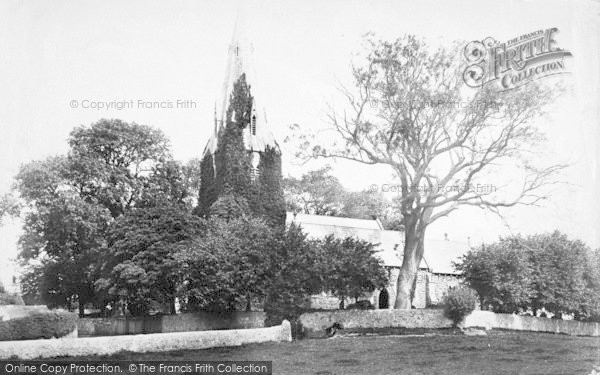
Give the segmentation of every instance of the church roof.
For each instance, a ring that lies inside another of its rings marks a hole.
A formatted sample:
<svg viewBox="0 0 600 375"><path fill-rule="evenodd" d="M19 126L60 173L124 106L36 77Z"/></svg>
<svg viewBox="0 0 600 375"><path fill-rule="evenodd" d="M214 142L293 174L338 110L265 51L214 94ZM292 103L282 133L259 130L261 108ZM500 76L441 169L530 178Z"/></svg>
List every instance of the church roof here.
<svg viewBox="0 0 600 375"><path fill-rule="evenodd" d="M376 220L370 220L329 216L298 213L296 214L288 213L288 215L293 215L295 221L299 223L306 224L328 226L334 226L340 229L346 228L367 229L372 229L379 230L383 229Z"/></svg>
<svg viewBox="0 0 600 375"><path fill-rule="evenodd" d="M382 260L385 266L392 267L398 267L402 265L404 233L399 231L383 230L377 220L367 220L339 217L304 214L294 214L288 211L286 219L287 224L293 222L299 224L307 235L312 238L322 238L331 234L339 238L355 237L378 245L379 251L376 255ZM443 240L426 239L424 255L420 265L420 269L427 269L434 273L441 274L459 274L453 268L452 263L468 250L469 246L467 242Z"/></svg>

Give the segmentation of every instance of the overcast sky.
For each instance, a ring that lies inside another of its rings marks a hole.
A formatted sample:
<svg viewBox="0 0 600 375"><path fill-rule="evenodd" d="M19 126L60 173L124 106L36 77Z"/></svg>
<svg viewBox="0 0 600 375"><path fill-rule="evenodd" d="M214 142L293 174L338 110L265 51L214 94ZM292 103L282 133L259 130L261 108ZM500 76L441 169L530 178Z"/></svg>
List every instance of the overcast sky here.
<svg viewBox="0 0 600 375"><path fill-rule="evenodd" d="M275 0L247 2L245 14L249 37L254 44L255 86L273 131L282 144L289 124L296 123L307 128L321 129L327 126L325 116L327 103L335 100L337 83L350 84L350 65L355 54L361 51L361 37L369 31L386 40L408 33L420 35L433 44L448 44L455 40L480 40L491 35L502 42L535 30L558 27L557 44L573 53L566 66L572 74L561 78L572 87L538 124L548 137L548 160L558 160L572 164L563 176L571 185L559 187L543 208L517 209L507 212L506 222L476 209L464 209L431 227L430 238L442 238L444 231L455 240L490 241L510 232L534 233L559 229L594 246L600 246L600 213L598 175L600 128L600 3L596 1L372 1ZM214 103L219 97L237 5L234 1L60 1L2 0L0 4L0 193L7 192L20 164L65 152L68 132L79 124L88 125L101 118L117 118L158 127L170 138L174 155L179 161L200 156L212 126ZM391 171L334 162L334 173L350 189L359 190L391 181ZM19 222L10 222L0 229L0 267L8 267L7 259L15 256ZM81 108L82 101L135 101L136 109L102 110ZM149 109L137 108L137 100L173 102L191 100L196 108ZM316 165L295 166L291 152L284 147L284 173L297 174ZM72 109L72 101L80 104Z"/></svg>

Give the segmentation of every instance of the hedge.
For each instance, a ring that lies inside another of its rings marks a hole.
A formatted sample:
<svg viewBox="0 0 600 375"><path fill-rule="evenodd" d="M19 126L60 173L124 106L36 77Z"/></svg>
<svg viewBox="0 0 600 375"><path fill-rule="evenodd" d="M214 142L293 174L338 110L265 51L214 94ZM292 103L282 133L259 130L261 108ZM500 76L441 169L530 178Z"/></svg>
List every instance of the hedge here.
<svg viewBox="0 0 600 375"><path fill-rule="evenodd" d="M16 340L47 339L55 337L58 338L69 334L76 329L78 317L77 314L64 311L54 311L38 312L36 311L25 317L12 319L0 322L0 341Z"/></svg>
<svg viewBox="0 0 600 375"><path fill-rule="evenodd" d="M0 305L25 305L25 304L21 296L16 294L2 293L0 291Z"/></svg>

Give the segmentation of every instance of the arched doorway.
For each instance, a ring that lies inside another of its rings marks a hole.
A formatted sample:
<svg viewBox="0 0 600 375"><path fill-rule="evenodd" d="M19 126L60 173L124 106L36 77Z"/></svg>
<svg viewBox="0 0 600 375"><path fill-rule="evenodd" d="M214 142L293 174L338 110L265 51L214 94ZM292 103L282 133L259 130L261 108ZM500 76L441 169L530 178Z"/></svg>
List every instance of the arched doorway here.
<svg viewBox="0 0 600 375"><path fill-rule="evenodd" d="M389 307L389 295L386 289L383 289L380 293L379 295L378 304L379 309L388 309Z"/></svg>

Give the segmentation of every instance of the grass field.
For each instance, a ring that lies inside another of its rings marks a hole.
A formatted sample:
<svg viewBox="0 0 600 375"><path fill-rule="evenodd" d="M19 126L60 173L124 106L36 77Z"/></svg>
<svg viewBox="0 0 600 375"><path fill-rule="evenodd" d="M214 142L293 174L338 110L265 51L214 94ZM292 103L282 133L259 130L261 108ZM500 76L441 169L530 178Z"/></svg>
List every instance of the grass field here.
<svg viewBox="0 0 600 375"><path fill-rule="evenodd" d="M440 335L410 336L342 336L325 339L298 340L291 343L268 343L229 348L218 348L205 350L139 354L123 353L108 357L88 357L80 359L193 360L273 360L273 374L316 374L320 375L365 374L373 375L388 374L578 374L591 374L594 365L600 365L600 338L580 337L535 333L499 332L495 331L486 336Z"/></svg>

